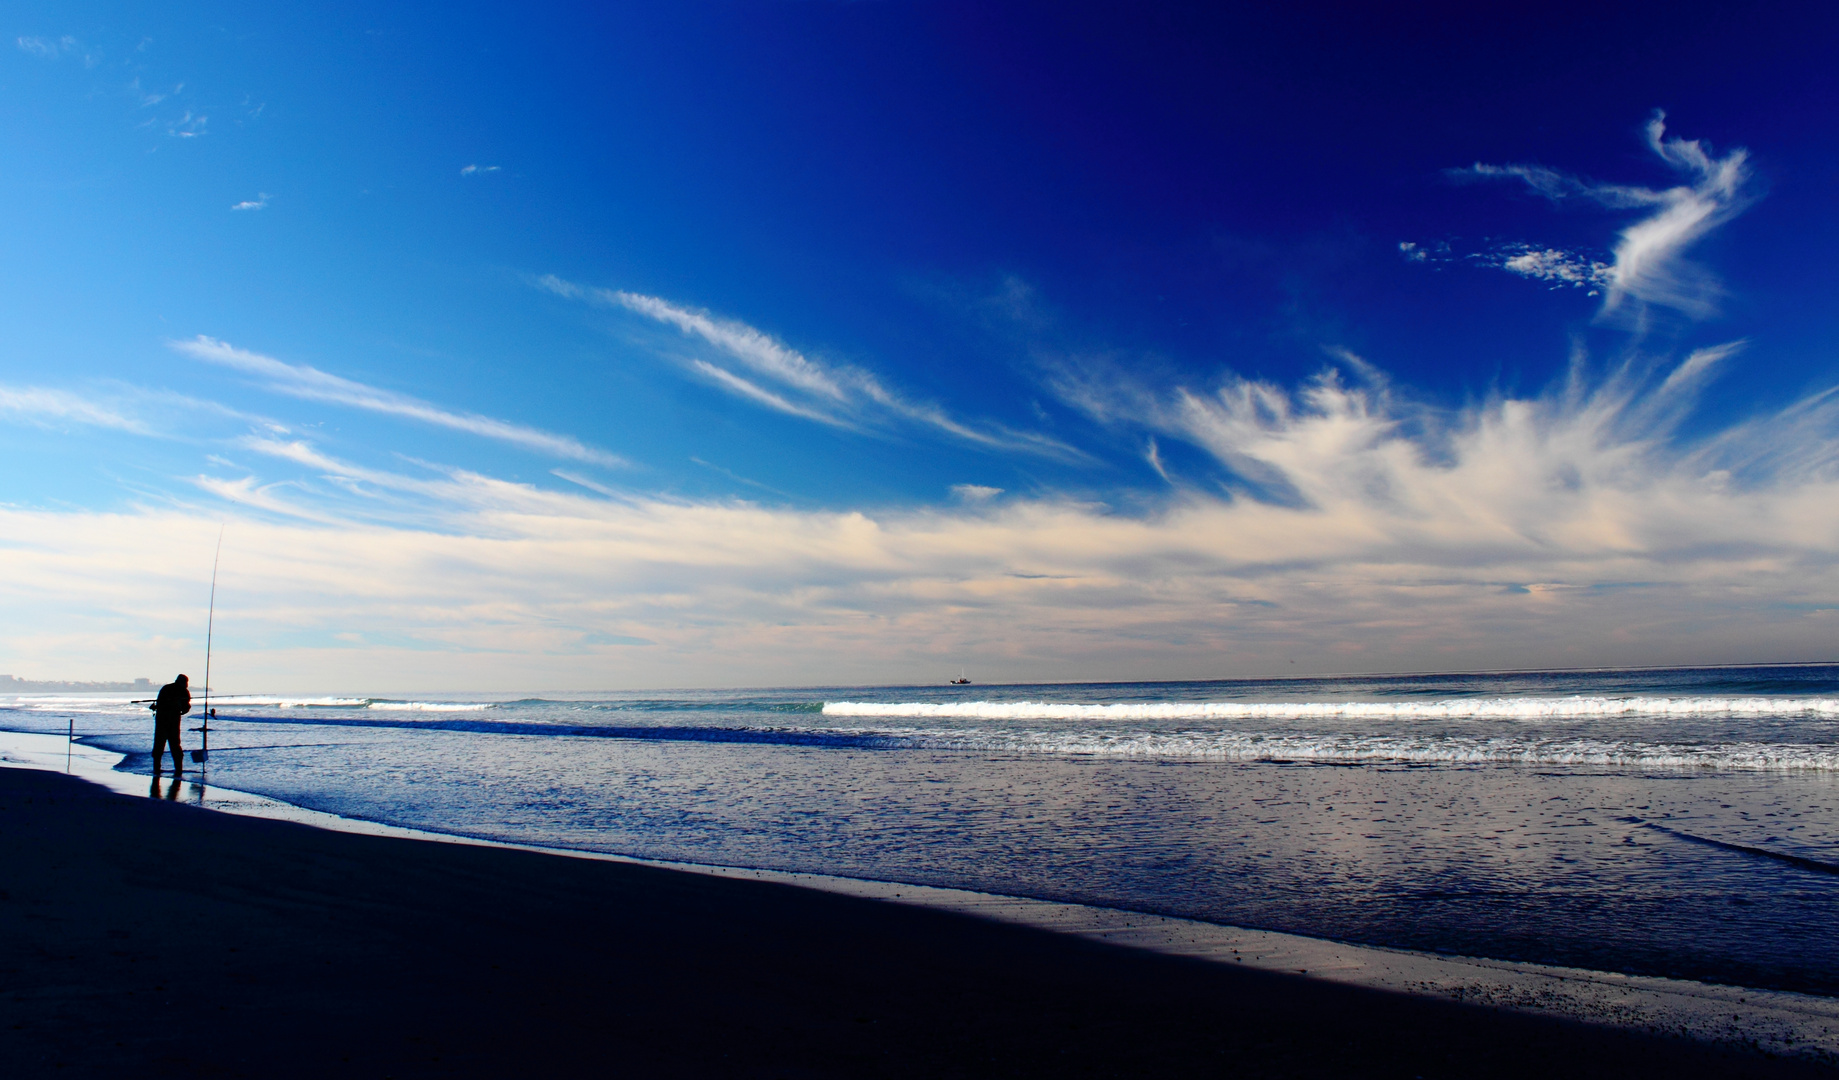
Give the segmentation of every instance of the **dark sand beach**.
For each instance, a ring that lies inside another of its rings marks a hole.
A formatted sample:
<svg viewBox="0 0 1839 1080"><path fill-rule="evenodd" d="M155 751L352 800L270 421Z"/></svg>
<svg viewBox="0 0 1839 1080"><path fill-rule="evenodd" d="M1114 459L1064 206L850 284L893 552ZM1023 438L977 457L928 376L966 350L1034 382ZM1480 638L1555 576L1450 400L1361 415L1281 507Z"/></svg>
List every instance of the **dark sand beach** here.
<svg viewBox="0 0 1839 1080"><path fill-rule="evenodd" d="M791 1077L928 1076L1831 1076L1827 1069L1685 1042L1160 956L934 911L757 882L523 851L339 833L116 794L56 773L0 768L0 1055L9 1076L83 1075L107 1070L145 1076L428 1076L587 1075Z"/></svg>

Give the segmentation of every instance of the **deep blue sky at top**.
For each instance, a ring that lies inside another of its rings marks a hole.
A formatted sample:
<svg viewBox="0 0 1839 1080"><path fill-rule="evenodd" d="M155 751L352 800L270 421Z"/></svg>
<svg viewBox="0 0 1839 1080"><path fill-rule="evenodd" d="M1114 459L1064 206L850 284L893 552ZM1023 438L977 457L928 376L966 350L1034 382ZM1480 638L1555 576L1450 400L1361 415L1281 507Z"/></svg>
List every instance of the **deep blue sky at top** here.
<svg viewBox="0 0 1839 1080"><path fill-rule="evenodd" d="M1835 21L1831 6L1775 4L1688 13L1677 5L1131 5L770 2L558 5L173 5L58 2L9 6L0 73L0 382L108 394L123 386L185 395L283 419L341 458L382 461L394 452L562 488L540 455L384 418L284 400L167 346L199 334L446 406L574 435L636 463L595 475L621 488L845 506L942 501L952 483L1106 494L1157 486L1136 433L1099 428L1048 394L1040 370L1059 356L1103 355L1162 384L1208 387L1226 370L1293 385L1347 347L1437 403L1540 390L1562 371L1575 339L1606 365L1632 345L1627 333L1592 324L1597 300L1479 266L1408 264L1400 241L1473 250L1504 240L1605 255L1626 215L1551 204L1509 184L1457 183L1445 171L1475 162L1544 164L1601 180L1666 187L1673 180L1641 143L1641 126L1662 107L1674 135L1751 149L1764 198L1692 252L1729 290L1717 319L1663 321L1634 345L1659 355L1741 337L1752 342L1701 417L1710 426L1828 385L1839 372ZM911 398L1059 439L1092 455L1082 463L1000 452L908 429L878 438L771 412L684 374L669 336L531 287L543 275L649 295L752 325L816 358L869 370ZM12 463L0 500L107 506L201 471L200 450L89 431L15 428L0 439ZM74 39L55 57L13 45Z"/></svg>

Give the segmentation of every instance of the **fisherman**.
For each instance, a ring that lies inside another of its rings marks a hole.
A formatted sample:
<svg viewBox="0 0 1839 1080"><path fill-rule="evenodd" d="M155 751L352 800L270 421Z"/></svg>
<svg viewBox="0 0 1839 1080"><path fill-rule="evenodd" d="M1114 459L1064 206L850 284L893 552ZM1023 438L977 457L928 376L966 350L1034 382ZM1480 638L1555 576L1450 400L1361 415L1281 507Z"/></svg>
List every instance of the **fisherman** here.
<svg viewBox="0 0 1839 1080"><path fill-rule="evenodd" d="M161 756L169 744L176 777L183 774L181 738L181 717L191 710L191 698L186 674L179 674L172 683L162 686L155 701L150 707L155 716L155 728L153 748L154 776L159 776L162 770Z"/></svg>

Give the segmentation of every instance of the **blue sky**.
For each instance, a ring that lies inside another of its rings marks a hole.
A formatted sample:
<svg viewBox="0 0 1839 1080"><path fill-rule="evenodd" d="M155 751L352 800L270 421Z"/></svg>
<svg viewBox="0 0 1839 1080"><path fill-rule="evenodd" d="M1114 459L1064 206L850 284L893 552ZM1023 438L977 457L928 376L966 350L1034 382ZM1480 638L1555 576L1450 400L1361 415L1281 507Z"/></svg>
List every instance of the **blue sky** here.
<svg viewBox="0 0 1839 1080"><path fill-rule="evenodd" d="M935 680L965 665L984 680L1203 677L1345 671L1833 659L1839 604L1835 341L1835 16L1810 3L1681 19L1664 5L1189 10L1192 6L756 2L523 7L26 4L10 7L0 62L1 557L7 560L0 667L36 677L128 677L195 665L211 548L224 528L223 681L264 689L505 689Z"/></svg>

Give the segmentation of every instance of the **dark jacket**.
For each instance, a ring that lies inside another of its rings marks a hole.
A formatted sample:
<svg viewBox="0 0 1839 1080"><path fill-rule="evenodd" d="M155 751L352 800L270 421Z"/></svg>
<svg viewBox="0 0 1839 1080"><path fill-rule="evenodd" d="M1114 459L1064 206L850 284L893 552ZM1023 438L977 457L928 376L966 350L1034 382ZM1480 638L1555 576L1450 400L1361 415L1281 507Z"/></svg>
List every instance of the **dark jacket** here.
<svg viewBox="0 0 1839 1080"><path fill-rule="evenodd" d="M157 723L176 724L182 715L189 712L191 705L191 697L188 688L175 683L169 683L160 688L153 709Z"/></svg>

